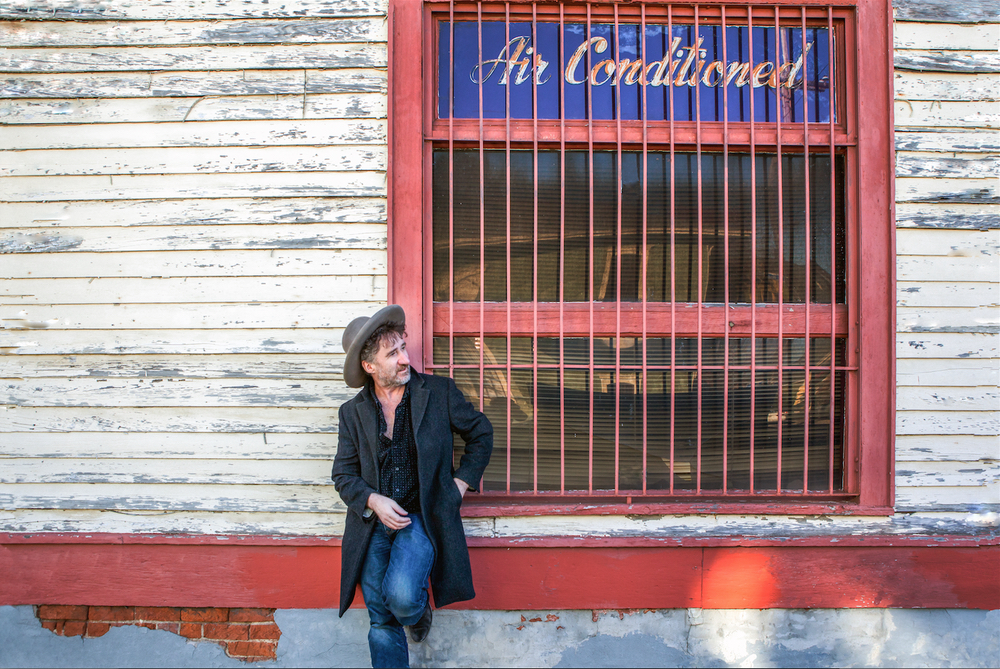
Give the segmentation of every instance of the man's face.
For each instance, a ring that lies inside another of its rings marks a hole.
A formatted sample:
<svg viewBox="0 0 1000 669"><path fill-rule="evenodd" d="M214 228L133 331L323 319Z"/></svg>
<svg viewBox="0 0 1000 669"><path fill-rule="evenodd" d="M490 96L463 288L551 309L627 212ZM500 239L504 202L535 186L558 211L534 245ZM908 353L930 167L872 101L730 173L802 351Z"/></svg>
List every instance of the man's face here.
<svg viewBox="0 0 1000 669"><path fill-rule="evenodd" d="M390 388L404 385L409 381L410 375L409 359L407 354L405 340L401 337L395 336L380 347L375 356L373 362L362 361L363 369L371 375L377 386L384 388Z"/></svg>

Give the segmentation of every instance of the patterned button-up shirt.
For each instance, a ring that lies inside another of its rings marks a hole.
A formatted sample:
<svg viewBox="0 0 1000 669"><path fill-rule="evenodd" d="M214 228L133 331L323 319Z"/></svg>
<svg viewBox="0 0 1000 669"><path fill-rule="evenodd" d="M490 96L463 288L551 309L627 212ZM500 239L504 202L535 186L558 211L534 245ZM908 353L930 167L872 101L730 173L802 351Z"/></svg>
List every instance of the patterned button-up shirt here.
<svg viewBox="0 0 1000 669"><path fill-rule="evenodd" d="M420 507L417 459L417 451L411 423L410 396L409 384L407 384L403 397L395 411L392 439L385 436L387 425L382 406L372 388L372 394L375 398L379 440L378 456L380 465L379 493L392 499L409 513L420 513Z"/></svg>

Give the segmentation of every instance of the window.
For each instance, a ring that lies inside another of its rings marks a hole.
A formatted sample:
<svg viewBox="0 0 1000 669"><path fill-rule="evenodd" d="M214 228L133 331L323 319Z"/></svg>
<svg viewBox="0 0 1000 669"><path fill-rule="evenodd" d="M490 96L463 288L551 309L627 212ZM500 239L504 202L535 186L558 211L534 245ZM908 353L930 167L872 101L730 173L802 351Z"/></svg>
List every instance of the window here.
<svg viewBox="0 0 1000 669"><path fill-rule="evenodd" d="M569 5L540 3L424 3L420 15L419 47L421 116L408 123L421 131L418 162L393 161L393 187L410 179L399 170L420 171L419 259L399 250L401 222L393 224L393 254L416 271L391 278L394 286L420 275L421 351L425 371L449 375L489 415L497 433L494 456L483 480L483 493L504 500L580 497L672 499L795 499L860 502L862 338L859 321L867 272L884 266L885 259L865 265L860 224L889 226L863 213L858 111L859 22L856 8L830 5ZM394 94L394 129L415 109L401 110ZM401 58L394 55L393 87L399 87ZM882 374L891 369L891 355L881 354Z"/></svg>

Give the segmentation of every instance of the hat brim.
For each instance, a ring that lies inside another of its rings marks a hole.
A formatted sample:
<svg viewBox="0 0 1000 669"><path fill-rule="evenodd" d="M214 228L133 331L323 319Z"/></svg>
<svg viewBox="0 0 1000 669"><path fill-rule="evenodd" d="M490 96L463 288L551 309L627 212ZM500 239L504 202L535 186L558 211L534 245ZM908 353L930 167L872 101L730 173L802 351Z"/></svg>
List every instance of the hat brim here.
<svg viewBox="0 0 1000 669"><path fill-rule="evenodd" d="M398 305L388 305L372 315L356 334L345 352L346 354L343 373L345 382L349 387L359 388L365 385L369 376L362 367L360 356L361 350L364 344L376 329L387 322L401 322L405 324L405 313L402 307Z"/></svg>

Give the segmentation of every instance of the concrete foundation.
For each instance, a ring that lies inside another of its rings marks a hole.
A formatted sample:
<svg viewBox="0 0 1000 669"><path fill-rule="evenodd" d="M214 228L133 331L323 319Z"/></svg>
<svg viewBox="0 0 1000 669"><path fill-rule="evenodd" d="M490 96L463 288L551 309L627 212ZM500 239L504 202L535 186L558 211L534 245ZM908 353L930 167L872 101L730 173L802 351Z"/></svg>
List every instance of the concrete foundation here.
<svg viewBox="0 0 1000 669"><path fill-rule="evenodd" d="M431 634L423 644L411 644L412 666L698 667L994 667L1000 665L1000 611L960 610L842 609L804 610L689 610L639 611L436 611ZM133 627L114 628L100 639L62 638L42 628L30 606L0 607L0 667L245 667L213 643L193 643L169 632ZM274 617L282 632L275 662L257 663L261 667L336 667L369 666L366 612L352 609L342 620L332 610L279 610Z"/></svg>

